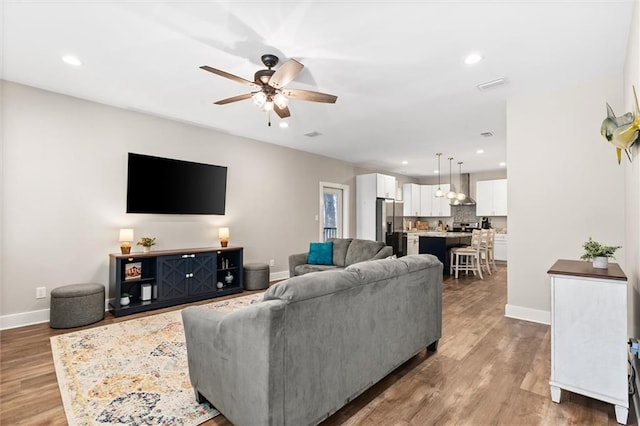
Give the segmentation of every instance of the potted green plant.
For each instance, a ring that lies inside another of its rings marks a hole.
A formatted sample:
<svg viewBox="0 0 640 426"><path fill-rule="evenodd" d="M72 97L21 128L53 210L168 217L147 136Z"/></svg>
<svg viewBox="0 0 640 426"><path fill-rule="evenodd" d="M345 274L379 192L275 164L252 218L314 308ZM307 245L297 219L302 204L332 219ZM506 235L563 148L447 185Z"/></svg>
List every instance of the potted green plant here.
<svg viewBox="0 0 640 426"><path fill-rule="evenodd" d="M584 260L593 260L593 268L604 269L608 269L608 258L614 258L614 254L617 249L621 248L621 246L608 246L596 241L589 237L588 241L583 244L584 253L580 258Z"/></svg>
<svg viewBox="0 0 640 426"><path fill-rule="evenodd" d="M125 306L129 305L130 301L130 297L128 293L122 293L121 296L120 300L120 304L121 306Z"/></svg>
<svg viewBox="0 0 640 426"><path fill-rule="evenodd" d="M152 246L156 244L156 238L146 237L141 237L139 241L137 243L138 246L142 246L143 248L143 252L145 253L149 253L151 249Z"/></svg>

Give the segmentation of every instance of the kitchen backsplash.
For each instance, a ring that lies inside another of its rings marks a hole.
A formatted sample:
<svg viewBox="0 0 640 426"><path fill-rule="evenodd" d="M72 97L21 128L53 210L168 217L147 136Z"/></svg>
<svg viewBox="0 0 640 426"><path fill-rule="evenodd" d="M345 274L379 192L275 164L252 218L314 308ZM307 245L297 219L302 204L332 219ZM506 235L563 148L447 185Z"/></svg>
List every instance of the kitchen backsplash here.
<svg viewBox="0 0 640 426"><path fill-rule="evenodd" d="M441 222L446 225L452 226L453 222L470 223L481 223L482 217L476 216L476 206L451 206L452 217L435 218L431 217L412 218L405 218L405 229L407 229L409 220L412 224L412 228L415 228L416 219L422 222L428 222L431 229L435 228L440 220ZM493 228L498 229L507 229L507 217L490 217L490 221Z"/></svg>

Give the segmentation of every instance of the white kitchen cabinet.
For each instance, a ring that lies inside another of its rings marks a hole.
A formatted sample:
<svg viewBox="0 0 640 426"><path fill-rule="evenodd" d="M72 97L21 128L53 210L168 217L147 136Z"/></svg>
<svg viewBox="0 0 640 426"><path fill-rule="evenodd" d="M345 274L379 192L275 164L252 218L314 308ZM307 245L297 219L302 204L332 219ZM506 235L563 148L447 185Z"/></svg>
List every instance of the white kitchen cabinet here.
<svg viewBox="0 0 640 426"><path fill-rule="evenodd" d="M407 255L418 254L419 254L419 235L415 233L409 233L407 236Z"/></svg>
<svg viewBox="0 0 640 426"><path fill-rule="evenodd" d="M421 196L420 185L411 183L412 184L403 184L403 212L404 216L409 216L416 217L420 216L420 210Z"/></svg>
<svg viewBox="0 0 640 426"><path fill-rule="evenodd" d="M500 261L507 261L507 253L508 255L507 246L507 234L496 234L494 241L494 259Z"/></svg>
<svg viewBox="0 0 640 426"><path fill-rule="evenodd" d="M396 177L380 174L375 174L376 178L376 197L381 198L396 199Z"/></svg>
<svg viewBox="0 0 640 426"><path fill-rule="evenodd" d="M437 217L448 217L452 216L451 209L450 200L446 197L438 198L433 197L432 216ZM441 184L440 187L445 195L450 189L450 184ZM438 185L432 185L432 191L433 195L437 191Z"/></svg>
<svg viewBox="0 0 640 426"><path fill-rule="evenodd" d="M478 181L476 184L476 216L507 216L507 179L500 179L498 180L494 180Z"/></svg>
<svg viewBox="0 0 640 426"><path fill-rule="evenodd" d="M563 390L574 392L615 405L617 423L626 424L629 406L627 374L627 278L617 263L609 263L608 269L595 269L590 262L571 260L558 260L548 272L551 278L551 368L550 389L553 402L560 403Z"/></svg>
<svg viewBox="0 0 640 426"><path fill-rule="evenodd" d="M429 217L433 216L434 205L434 201L436 201L433 196L432 185L420 185L420 216Z"/></svg>

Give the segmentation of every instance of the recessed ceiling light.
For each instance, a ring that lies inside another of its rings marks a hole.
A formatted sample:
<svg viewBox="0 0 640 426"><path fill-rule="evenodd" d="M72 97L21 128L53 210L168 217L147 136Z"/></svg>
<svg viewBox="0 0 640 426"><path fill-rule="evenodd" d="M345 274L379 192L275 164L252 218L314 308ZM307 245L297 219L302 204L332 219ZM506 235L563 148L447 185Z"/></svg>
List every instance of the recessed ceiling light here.
<svg viewBox="0 0 640 426"><path fill-rule="evenodd" d="M284 121L282 121L279 123L279 127L284 129L289 127L289 126L288 122Z"/></svg>
<svg viewBox="0 0 640 426"><path fill-rule="evenodd" d="M80 66L82 65L82 61L81 61L76 57L72 55L66 55L62 57L62 60L67 64L73 66Z"/></svg>
<svg viewBox="0 0 640 426"><path fill-rule="evenodd" d="M504 167L506 166L506 162L500 162L499 165L500 167Z"/></svg>
<svg viewBox="0 0 640 426"><path fill-rule="evenodd" d="M482 60L483 56L478 53L470 53L464 60L465 64L470 65L476 64Z"/></svg>
<svg viewBox="0 0 640 426"><path fill-rule="evenodd" d="M484 152L484 150L483 149L479 149L475 152L478 154L483 154Z"/></svg>
<svg viewBox="0 0 640 426"><path fill-rule="evenodd" d="M406 160L404 160L400 163L403 165L407 165L408 163L408 161Z"/></svg>

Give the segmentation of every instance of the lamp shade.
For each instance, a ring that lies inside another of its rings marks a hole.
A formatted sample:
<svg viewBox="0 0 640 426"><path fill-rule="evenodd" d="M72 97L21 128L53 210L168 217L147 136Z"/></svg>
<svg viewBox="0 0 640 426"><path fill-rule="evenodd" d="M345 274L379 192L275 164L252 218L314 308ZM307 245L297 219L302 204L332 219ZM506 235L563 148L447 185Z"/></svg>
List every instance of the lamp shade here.
<svg viewBox="0 0 640 426"><path fill-rule="evenodd" d="M229 228L227 227L221 227L222 228L219 228L218 236L219 234L219 239L223 241L227 241L229 238Z"/></svg>
<svg viewBox="0 0 640 426"><path fill-rule="evenodd" d="M132 229L120 229L119 232L119 241L122 242L132 242L134 239L134 230Z"/></svg>

